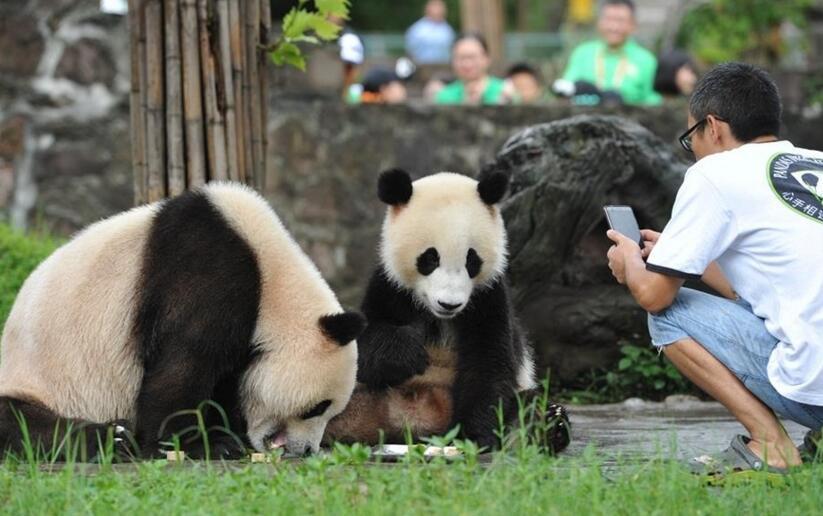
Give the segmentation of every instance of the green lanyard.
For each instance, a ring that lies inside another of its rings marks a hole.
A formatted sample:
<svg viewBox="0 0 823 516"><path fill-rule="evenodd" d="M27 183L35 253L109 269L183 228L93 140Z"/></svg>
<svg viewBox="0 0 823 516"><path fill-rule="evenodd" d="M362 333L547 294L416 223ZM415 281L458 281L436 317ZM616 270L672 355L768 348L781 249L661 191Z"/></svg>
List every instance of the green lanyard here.
<svg viewBox="0 0 823 516"><path fill-rule="evenodd" d="M595 63L596 85L601 90L606 90L605 53L605 49L600 49L597 54ZM628 66L628 59L624 51L621 51L621 56L614 73L612 80L611 89L619 90L625 77Z"/></svg>

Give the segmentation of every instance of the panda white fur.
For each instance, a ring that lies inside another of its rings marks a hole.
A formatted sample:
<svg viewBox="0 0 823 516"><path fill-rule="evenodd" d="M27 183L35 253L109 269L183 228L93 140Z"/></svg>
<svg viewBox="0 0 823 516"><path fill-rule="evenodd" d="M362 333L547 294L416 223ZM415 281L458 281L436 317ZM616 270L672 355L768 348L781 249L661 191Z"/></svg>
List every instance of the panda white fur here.
<svg viewBox="0 0 823 516"><path fill-rule="evenodd" d="M389 205L382 229L379 264L368 285L361 309L369 322L359 341L358 387L347 410L329 424L327 440L354 441L376 441L381 435L390 442L402 438L407 427L415 437L442 433L459 423L465 436L490 449L499 445L497 407L501 407L507 424L516 422L519 396L526 401L543 393L536 385L532 351L514 316L504 275L506 268L506 232L498 204L505 194L509 179L501 173L490 174L478 181L455 173L439 173L413 181L405 171L395 169L382 173L378 181L378 197ZM568 444L568 424L563 408L553 404L548 411L558 424L547 445L557 452Z"/></svg>
<svg viewBox="0 0 823 516"><path fill-rule="evenodd" d="M58 422L80 430L89 450L95 450L98 438L111 428L130 431L144 455L156 454L158 443L194 423L193 416L169 417L181 410L196 408L204 400L214 400L224 408L232 429L259 451L281 446L295 454L316 451L328 420L345 409L355 384L357 337L365 324L360 314L344 312L331 290L264 200L247 187L222 182L170 200L133 209L90 226L52 254L29 277L19 293L3 331L0 364L0 449L20 449L19 415L25 416L31 439L49 447ZM230 438L211 438L212 456L233 456L243 449ZM206 423L221 425L223 415L209 408ZM207 453L200 441L186 451L197 457Z"/></svg>

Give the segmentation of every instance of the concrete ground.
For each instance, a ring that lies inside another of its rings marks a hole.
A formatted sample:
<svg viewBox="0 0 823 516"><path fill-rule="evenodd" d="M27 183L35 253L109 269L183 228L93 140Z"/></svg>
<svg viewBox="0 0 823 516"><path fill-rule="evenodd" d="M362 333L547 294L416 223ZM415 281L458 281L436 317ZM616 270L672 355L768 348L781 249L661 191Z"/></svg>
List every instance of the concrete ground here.
<svg viewBox="0 0 823 516"><path fill-rule="evenodd" d="M653 458L685 460L699 455L716 453L725 449L735 434L745 434L743 427L733 419L719 403L703 402L689 396L671 396L664 402L650 402L632 398L619 404L567 406L572 424L572 442L562 456L569 457L580 456L589 445L593 445L608 471L621 463L640 461ZM806 429L794 423L786 423L787 430L796 443L801 443ZM249 460L220 462L217 466L229 471L245 467ZM80 473L99 474L99 464L82 464L77 466ZM123 472L131 472L135 470L134 464L115 464L112 469ZM199 462L187 460L169 467L198 467ZM44 465L40 468L45 471L59 471L65 466L59 463L54 465ZM481 463L490 461L491 457L487 454L479 459ZM259 464L258 467L275 467L271 464ZM284 459L290 463L302 459ZM391 467L396 464L390 462L383 465Z"/></svg>
<svg viewBox="0 0 823 516"><path fill-rule="evenodd" d="M720 404L712 402L702 402L690 397L672 396L664 402L655 403L632 398L620 404L575 406L567 407L572 421L572 443L564 454L573 456L580 455L589 444L593 444L599 452L609 460L620 458L631 460L658 457L667 459L676 458L681 460L724 450L736 434L746 434L744 428L732 418ZM799 445L807 429L789 421L785 426L791 436Z"/></svg>

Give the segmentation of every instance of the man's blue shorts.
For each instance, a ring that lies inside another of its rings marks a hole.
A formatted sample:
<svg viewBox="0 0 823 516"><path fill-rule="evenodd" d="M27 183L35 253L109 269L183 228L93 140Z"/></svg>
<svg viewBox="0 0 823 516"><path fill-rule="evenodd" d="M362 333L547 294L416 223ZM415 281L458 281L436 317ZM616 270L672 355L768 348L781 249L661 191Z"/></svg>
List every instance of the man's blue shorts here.
<svg viewBox="0 0 823 516"><path fill-rule="evenodd" d="M823 406L808 405L791 400L778 393L768 379L767 366L770 354L779 341L766 331L765 322L753 313L750 305L743 301L734 301L686 288L681 288L672 305L664 311L657 314L649 314L648 323L653 344L659 348L690 337L701 345L736 375L751 392L778 415L814 430L823 429Z"/></svg>

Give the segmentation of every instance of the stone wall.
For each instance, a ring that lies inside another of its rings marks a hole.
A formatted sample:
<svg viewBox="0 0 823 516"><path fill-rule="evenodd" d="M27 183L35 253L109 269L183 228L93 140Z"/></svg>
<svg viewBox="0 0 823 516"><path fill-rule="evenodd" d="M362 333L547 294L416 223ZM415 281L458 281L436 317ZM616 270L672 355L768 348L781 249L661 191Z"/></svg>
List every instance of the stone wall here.
<svg viewBox="0 0 823 516"><path fill-rule="evenodd" d="M97 0L3 0L0 4L0 213L19 227L44 225L54 231L66 233L130 206L132 194L129 148L128 89L129 85L128 36L124 17L101 14Z"/></svg>

